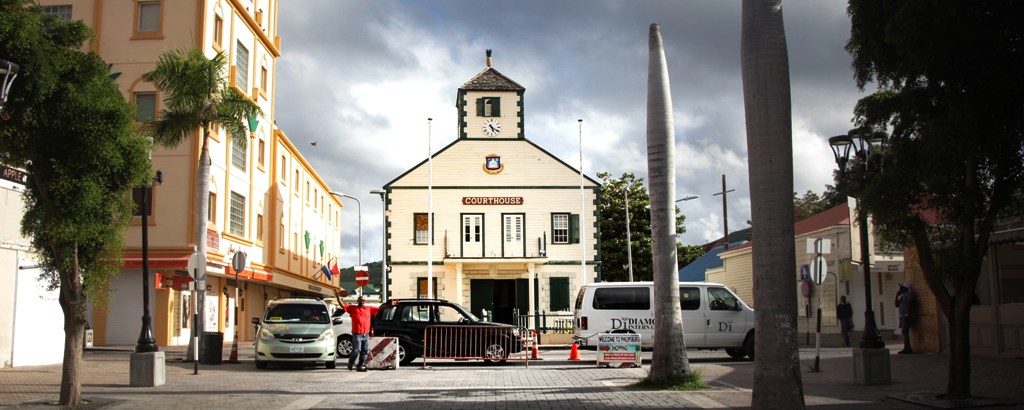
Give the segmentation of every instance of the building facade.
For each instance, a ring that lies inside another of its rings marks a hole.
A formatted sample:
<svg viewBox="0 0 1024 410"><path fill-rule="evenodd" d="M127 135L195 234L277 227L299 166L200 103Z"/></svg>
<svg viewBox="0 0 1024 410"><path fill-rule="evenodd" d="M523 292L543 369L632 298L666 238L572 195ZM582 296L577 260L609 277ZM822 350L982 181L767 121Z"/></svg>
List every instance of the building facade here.
<svg viewBox="0 0 1024 410"><path fill-rule="evenodd" d="M798 305L798 324L802 342L812 343L817 323L817 311L820 303L822 324L823 343L836 346L842 344L841 333L835 310L841 296L846 296L854 311L853 317L855 328L851 335L851 343L855 345L865 324L865 292L863 271L860 264L859 229L856 223L855 205L843 204L798 222L794 225L797 271L793 273L796 278ZM875 243L872 236L870 243L872 302L876 324L885 339L898 334L898 315L894 305L894 298L900 282L904 280L902 249L885 247ZM707 281L726 284L745 301L756 309L753 287L752 249L757 243L749 242L720 253L723 267L707 270ZM812 243L821 239L821 256L825 262L821 284L815 280L814 260L817 255Z"/></svg>
<svg viewBox="0 0 1024 410"><path fill-rule="evenodd" d="M161 108L163 96L153 85L142 79L164 50L198 48L210 57L221 51L230 63L226 75L232 88L261 106L262 117L250 119L250 132L244 147L233 143L225 130L214 128L208 145L212 162L207 220L205 267L207 274L204 309L205 332L224 332L224 341L231 341L237 331L241 340L252 340L254 331L247 318L262 314L266 301L279 296L306 295L332 296L339 279L319 275L320 267L339 254L342 203L328 193L330 189L283 132L274 125L275 67L282 50L277 32L278 0L144 0L122 1L86 0L39 0L46 12L83 21L93 29L97 37L83 47L98 53L119 74L116 80L126 98L137 106L139 125L156 117ZM153 168L163 170L163 183L153 187L148 220L150 306L156 342L162 346L187 344L194 327L195 291L189 289L188 261L194 251L198 161L201 147L201 130L196 129L192 136L176 147L156 147L152 153ZM91 322L97 345L135 344L140 334L142 310L141 212L126 234L122 273L112 281L109 309L93 308ZM236 252L247 253L247 268L236 275L230 264Z"/></svg>
<svg viewBox="0 0 1024 410"><path fill-rule="evenodd" d="M598 255L596 218L599 184L525 137L524 88L492 67L489 56L487 67L458 89L456 99L458 137L440 150L385 185L387 225L388 296L395 298L441 298L454 301L496 322L515 323L518 315L567 311L581 284L596 280ZM535 321L519 315L520 324L534 327Z"/></svg>

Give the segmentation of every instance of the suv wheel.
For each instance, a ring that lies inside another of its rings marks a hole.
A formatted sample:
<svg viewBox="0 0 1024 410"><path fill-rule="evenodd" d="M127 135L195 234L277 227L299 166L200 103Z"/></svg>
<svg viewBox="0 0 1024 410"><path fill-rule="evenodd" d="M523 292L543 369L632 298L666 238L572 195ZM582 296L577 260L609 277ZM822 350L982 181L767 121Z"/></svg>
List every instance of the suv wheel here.
<svg viewBox="0 0 1024 410"><path fill-rule="evenodd" d="M397 355L401 365L407 365L411 363L416 357L412 354L407 342L400 340L399 342Z"/></svg>
<svg viewBox="0 0 1024 410"><path fill-rule="evenodd" d="M268 362L266 361L255 360L255 365L257 369L266 369L268 366Z"/></svg>
<svg viewBox="0 0 1024 410"><path fill-rule="evenodd" d="M337 357L342 358L348 358L352 353L354 349L351 335L342 335L337 338L337 345L336 349Z"/></svg>
<svg viewBox="0 0 1024 410"><path fill-rule="evenodd" d="M496 361L505 362L508 356L508 352L502 344L498 343L492 343L485 347L484 352L484 361L490 363Z"/></svg>

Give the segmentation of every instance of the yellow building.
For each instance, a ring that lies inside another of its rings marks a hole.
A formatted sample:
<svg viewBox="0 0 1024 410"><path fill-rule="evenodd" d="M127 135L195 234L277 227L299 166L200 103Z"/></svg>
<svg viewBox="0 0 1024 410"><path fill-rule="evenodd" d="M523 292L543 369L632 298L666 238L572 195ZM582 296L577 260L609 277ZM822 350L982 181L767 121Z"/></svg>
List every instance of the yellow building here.
<svg viewBox="0 0 1024 410"><path fill-rule="evenodd" d="M198 48L210 56L223 51L230 65L226 74L232 87L261 106L264 116L254 119L245 149L236 149L225 130L215 129L209 145L212 160L207 233L205 309L206 332L224 332L224 341L230 341L237 328L241 340L252 340L253 330L248 318L260 315L267 300L290 295L332 295L339 279L329 280L318 274L320 267L340 252L340 222L342 205L283 132L274 126L275 60L281 55L280 38L277 34L278 0L198 0L188 1L146 0L120 1L88 0L39 0L45 11L65 18L82 20L96 32L96 38L84 46L109 62L125 97L137 105L139 123L152 119L161 108L162 95L141 76L150 70L164 50ZM163 170L163 183L152 188L152 212L148 218L150 306L156 343L161 346L187 344L195 320L191 317L193 292L186 289L190 279L186 266L195 246L196 178L201 139L199 129L176 148L157 147L152 154L153 168ZM137 218L126 234L123 272L113 281L109 309L91 312L96 345L134 345L140 336L142 308L141 218ZM238 287L230 260L238 250L247 253L248 267L238 275Z"/></svg>
<svg viewBox="0 0 1024 410"><path fill-rule="evenodd" d="M855 216L856 208L842 204L797 222L794 226L797 271L792 273L796 279L798 303L798 329L804 343L814 340L812 336L816 331L816 313L820 302L822 323L823 343L834 346L842 345L841 332L836 314L836 306L843 295L853 307L855 328L850 337L854 346L860 338L865 325L864 313L866 300L862 268L859 264L859 231ZM876 325L883 337L890 340L898 332L898 316L893 304L899 282L904 280L902 249L879 246L871 236L872 304ZM756 310L757 303L753 291L753 248L758 245L752 241L719 253L723 266L706 271L707 281L725 284ZM812 244L819 239L829 247L822 249L824 273L821 285L814 281L814 260L817 256Z"/></svg>
<svg viewBox="0 0 1024 410"><path fill-rule="evenodd" d="M516 313L567 311L581 284L595 281L598 257L596 216L599 184L589 177L582 179L579 171L524 137L524 88L492 67L489 56L487 67L457 90L457 139L384 186L386 196L388 264L392 269L389 275L389 296L396 298L438 297L462 304L478 315L487 310L495 322L514 323Z"/></svg>

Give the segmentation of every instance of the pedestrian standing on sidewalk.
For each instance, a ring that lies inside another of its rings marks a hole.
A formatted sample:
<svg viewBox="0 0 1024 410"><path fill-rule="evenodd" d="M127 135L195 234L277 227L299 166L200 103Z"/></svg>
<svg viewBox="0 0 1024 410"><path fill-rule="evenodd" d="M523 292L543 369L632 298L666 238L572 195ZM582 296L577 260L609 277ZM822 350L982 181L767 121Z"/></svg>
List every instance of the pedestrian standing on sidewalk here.
<svg viewBox="0 0 1024 410"><path fill-rule="evenodd" d="M910 330L916 320L916 296L909 282L903 282L899 284L900 288L896 295L895 303L898 309L899 314L901 334L902 334L904 345L904 349L898 352L900 354L909 354L913 353L910 340Z"/></svg>
<svg viewBox="0 0 1024 410"><path fill-rule="evenodd" d="M345 304L341 297L348 295L347 291L336 289L335 294L338 302L344 311L348 313L351 319L351 329L353 337L353 350L349 357L347 367L349 371L353 370L354 363L358 371L362 372L366 372L365 362L368 355L369 336L372 317L378 313L378 307L366 305L364 296L360 294L355 305L351 304ZM358 362L355 361L358 355Z"/></svg>
<svg viewBox="0 0 1024 410"><path fill-rule="evenodd" d="M847 302L846 296L840 296L840 302L836 307L836 311L837 319L839 320L842 334L846 347L851 347L849 336L849 332L854 328L852 305Z"/></svg>

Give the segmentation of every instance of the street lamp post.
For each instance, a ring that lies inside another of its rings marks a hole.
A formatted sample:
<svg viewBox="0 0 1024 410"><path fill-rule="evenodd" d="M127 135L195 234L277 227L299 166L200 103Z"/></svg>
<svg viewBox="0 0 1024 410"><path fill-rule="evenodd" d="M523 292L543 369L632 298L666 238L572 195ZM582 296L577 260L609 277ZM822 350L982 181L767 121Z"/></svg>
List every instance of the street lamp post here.
<svg viewBox="0 0 1024 410"><path fill-rule="evenodd" d="M628 193L629 187L627 186L624 191L625 195L626 226L627 242L628 273L628 281L631 282L633 281L633 268L631 248L632 247L631 238L630 221L629 206L629 202Z"/></svg>
<svg viewBox="0 0 1024 410"><path fill-rule="evenodd" d="M362 264L362 252L361 229L361 203L359 199L353 196L346 194L334 191L330 191L329 194L339 197L343 197L352 199L357 202L358 224L358 265L361 266Z"/></svg>
<svg viewBox="0 0 1024 410"><path fill-rule="evenodd" d="M885 346L876 324L873 309L871 282L869 239L867 212L862 208L860 199L858 199L857 216L859 228L861 265L863 274L865 299L865 324L862 339L859 346L864 349L879 349ZM829 143L833 151L842 178L852 150L859 162L857 177L859 188L862 192L867 181L867 168L868 160L881 154L872 153L872 146L876 143L882 143L884 138L879 134L861 134L858 129L850 130L849 135L842 135L831 137Z"/></svg>
<svg viewBox="0 0 1024 410"><path fill-rule="evenodd" d="M149 304L149 280L148 257L148 216L151 204L148 197L152 193L151 184L149 181L142 187L142 193L140 203L141 218L142 254L142 285L143 307L142 325L137 343L134 350L137 353L157 352L158 348L153 335L151 318L148 306ZM158 170L152 180L159 184L162 183L162 171Z"/></svg>
<svg viewBox="0 0 1024 410"><path fill-rule="evenodd" d="M697 199L700 197L697 195L689 195L691 196L687 196L680 199L675 200L676 203L687 201L695 199ZM676 234L682 234L680 233L676 232L678 233Z"/></svg>
<svg viewBox="0 0 1024 410"><path fill-rule="evenodd" d="M387 212L386 191L375 189L370 191L371 194L376 194L380 196L382 201L382 214L383 218L382 229L382 248L381 271L382 275L381 292L381 301L387 300L387 279L388 275L387 266Z"/></svg>
<svg viewBox="0 0 1024 410"><path fill-rule="evenodd" d="M7 100L8 93L16 77L19 70L19 66L12 62L0 58L0 112L2 112L3 107Z"/></svg>

